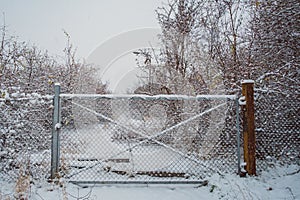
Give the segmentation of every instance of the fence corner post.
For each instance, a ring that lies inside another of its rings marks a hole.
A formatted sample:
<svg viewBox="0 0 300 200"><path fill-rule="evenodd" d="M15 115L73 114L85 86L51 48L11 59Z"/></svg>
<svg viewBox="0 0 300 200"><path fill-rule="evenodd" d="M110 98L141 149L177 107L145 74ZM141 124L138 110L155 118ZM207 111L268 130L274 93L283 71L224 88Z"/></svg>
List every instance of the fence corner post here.
<svg viewBox="0 0 300 200"><path fill-rule="evenodd" d="M52 138L51 143L52 141L51 148L51 174L50 178L53 179L57 177L58 176L59 168L60 148L60 140L59 136L60 128L60 118L61 120L60 111L60 84L58 83L57 82L54 86L54 94L53 105L54 107L53 114L52 134Z"/></svg>
<svg viewBox="0 0 300 200"><path fill-rule="evenodd" d="M255 156L256 148L255 127L254 106L254 81L252 80L245 80L243 81L242 82L242 94L245 99L246 104L242 106L243 114L243 126L244 148L244 161L246 164L246 170L249 175L256 175L256 161Z"/></svg>

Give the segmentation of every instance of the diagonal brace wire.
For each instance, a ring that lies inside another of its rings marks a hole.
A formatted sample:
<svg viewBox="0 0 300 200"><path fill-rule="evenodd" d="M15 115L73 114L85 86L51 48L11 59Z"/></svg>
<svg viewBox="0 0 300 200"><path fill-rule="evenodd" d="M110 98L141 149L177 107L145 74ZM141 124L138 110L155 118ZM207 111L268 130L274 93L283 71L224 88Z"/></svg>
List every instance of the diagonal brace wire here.
<svg viewBox="0 0 300 200"><path fill-rule="evenodd" d="M132 128L125 125L121 124L110 118L106 116L91 109L81 105L72 101L71 102L71 103L83 109L107 120L121 127L131 131L137 134L146 138L146 140L144 140L136 144L131 147L124 150L112 156L113 157L121 154L138 146L148 141L152 141L186 158L199 164L203 166L203 163L201 162L197 159L191 156L189 156L182 152L166 144L154 139L154 138L162 135L172 130L190 122L208 113L221 107L226 105L226 103L223 103L216 106L196 115L171 127L167 129L152 136L149 136L141 133ZM97 163L86 168L81 171L71 175L68 177L71 177L82 172L94 167L100 164L103 159L99 159ZM221 173L218 169L217 173L221 174ZM216 171L215 168L211 170Z"/></svg>

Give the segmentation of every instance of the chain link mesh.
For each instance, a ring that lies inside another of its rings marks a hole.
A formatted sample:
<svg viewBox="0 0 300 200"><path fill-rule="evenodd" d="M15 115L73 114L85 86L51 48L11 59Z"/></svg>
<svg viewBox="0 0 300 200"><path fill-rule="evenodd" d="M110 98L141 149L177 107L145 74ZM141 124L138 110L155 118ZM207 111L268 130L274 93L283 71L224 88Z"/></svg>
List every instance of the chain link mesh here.
<svg viewBox="0 0 300 200"><path fill-rule="evenodd" d="M257 149L256 153L258 169L263 170L273 164L275 160L283 164L300 164L300 123L300 103L298 94L291 94L287 95L282 93L258 90L255 90L255 105L256 145Z"/></svg>
<svg viewBox="0 0 300 200"><path fill-rule="evenodd" d="M214 173L236 172L238 159L237 152L237 139L236 108L235 101L231 99L196 98L161 98L137 96L118 98L113 98L108 95L100 97L84 97L62 98L61 157L61 170L70 181L106 182L110 181L121 182L137 181L141 182L162 181L191 181L203 178ZM1 166L2 175L6 175L8 179L19 177L20 173L29 175L36 179L40 179L49 176L50 160L51 130L53 107L53 96L43 96L36 94L32 94L23 98L0 99L1 116L0 131L1 135L0 148ZM255 90L256 157L258 170L264 170L276 161L286 164L299 163L300 141L299 102L297 94L286 95L278 93ZM240 143L242 148L242 137Z"/></svg>
<svg viewBox="0 0 300 200"><path fill-rule="evenodd" d="M235 101L228 99L203 98L199 99L185 98L186 99L162 97L162 98L137 96L113 98L106 96L101 97L84 97L62 98L62 105L63 127L61 131L61 166L68 180L83 182L156 182L189 181L198 180L214 173L237 172L237 138Z"/></svg>

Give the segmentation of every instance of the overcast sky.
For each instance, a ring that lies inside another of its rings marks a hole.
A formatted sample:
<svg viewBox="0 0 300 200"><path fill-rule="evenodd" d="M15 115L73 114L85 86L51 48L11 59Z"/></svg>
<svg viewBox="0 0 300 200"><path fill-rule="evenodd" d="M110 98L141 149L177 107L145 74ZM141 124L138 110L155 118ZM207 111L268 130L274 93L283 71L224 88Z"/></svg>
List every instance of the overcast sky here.
<svg viewBox="0 0 300 200"><path fill-rule="evenodd" d="M78 49L79 56L83 57L87 57L96 47L109 38L122 32L134 29L146 27L158 27L155 11L156 8L161 5L162 0L0 0L1 18L1 24L3 24L3 12L5 15L5 23L8 25L9 33L16 35L22 40L29 41L44 49L48 49L51 53L60 54L66 43L62 29L66 30L71 36L71 40Z"/></svg>
<svg viewBox="0 0 300 200"><path fill-rule="evenodd" d="M0 0L1 24L3 25L5 15L5 23L10 34L18 36L20 41L26 41L36 45L42 49L47 49L53 55L62 55L66 42L66 38L62 30L67 31L71 37L71 41L77 49L77 56L81 58L87 58L101 45L117 35L133 30L148 27L155 28L159 27L156 17L155 8L162 6L162 2L166 2L166 0ZM115 71L121 67L115 65L111 71ZM116 82L110 80L106 77L107 81L112 82ZM121 63L114 60L113 63ZM122 76L127 76L123 72Z"/></svg>

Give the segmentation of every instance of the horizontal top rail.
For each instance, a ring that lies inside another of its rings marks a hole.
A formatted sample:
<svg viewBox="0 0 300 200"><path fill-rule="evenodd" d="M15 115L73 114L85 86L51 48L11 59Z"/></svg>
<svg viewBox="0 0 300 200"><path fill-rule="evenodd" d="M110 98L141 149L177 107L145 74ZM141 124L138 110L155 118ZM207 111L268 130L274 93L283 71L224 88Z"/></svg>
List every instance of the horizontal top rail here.
<svg viewBox="0 0 300 200"><path fill-rule="evenodd" d="M60 94L61 99L62 98L68 98L68 99L81 97L82 98L99 98L118 99L134 99L155 100L165 99L170 100L194 100L211 99L215 99L224 100L228 99L233 100L237 99L237 95L199 95L195 96L179 95L173 95L175 94L167 95L152 95L154 96L139 94Z"/></svg>
<svg viewBox="0 0 300 200"><path fill-rule="evenodd" d="M24 101L37 100L41 99L48 100L52 100L54 97L54 95L43 95L45 96L41 96L25 97L14 97L4 98L0 98L0 102L13 101Z"/></svg>

